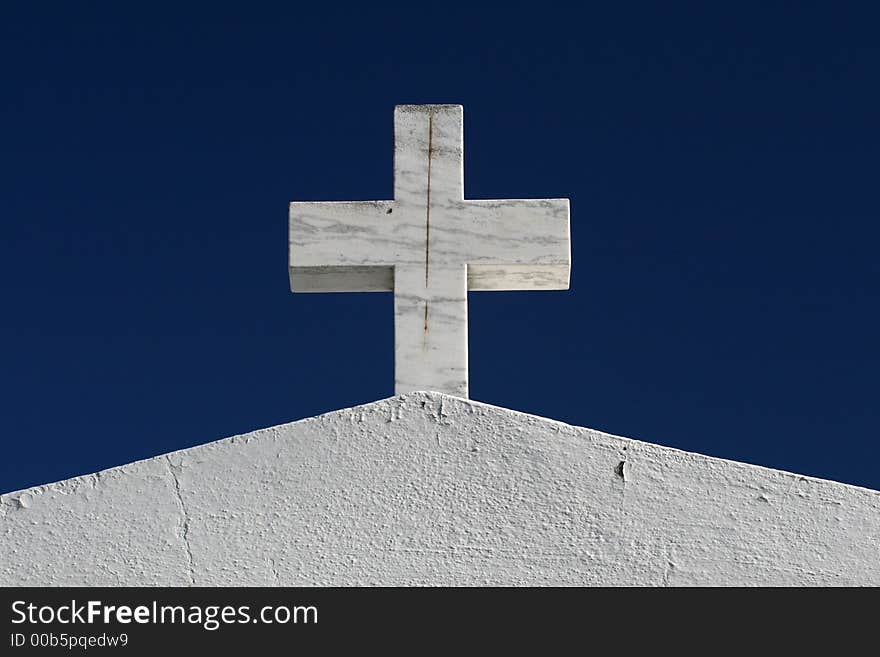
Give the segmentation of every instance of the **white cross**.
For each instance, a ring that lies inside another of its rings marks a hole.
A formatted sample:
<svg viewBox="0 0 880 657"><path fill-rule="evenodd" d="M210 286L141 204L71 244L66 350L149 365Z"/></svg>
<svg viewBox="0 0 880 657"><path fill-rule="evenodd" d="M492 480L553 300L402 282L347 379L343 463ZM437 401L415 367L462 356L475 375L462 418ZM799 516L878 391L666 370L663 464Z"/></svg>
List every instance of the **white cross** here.
<svg viewBox="0 0 880 657"><path fill-rule="evenodd" d="M463 110L461 105L404 105L395 107L394 200L342 202L290 202L289 241L289 273L292 292L394 291L395 328L395 393L428 390L468 397L467 320L467 291L476 290L568 289L570 268L569 199L511 200L465 200L463 192Z"/></svg>

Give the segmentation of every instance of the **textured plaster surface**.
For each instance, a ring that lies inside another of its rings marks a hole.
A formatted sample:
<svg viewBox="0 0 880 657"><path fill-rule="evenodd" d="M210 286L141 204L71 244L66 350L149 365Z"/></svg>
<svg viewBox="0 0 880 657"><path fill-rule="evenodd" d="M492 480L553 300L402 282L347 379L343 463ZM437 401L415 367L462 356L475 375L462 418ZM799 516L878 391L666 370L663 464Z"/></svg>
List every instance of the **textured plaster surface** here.
<svg viewBox="0 0 880 657"><path fill-rule="evenodd" d="M880 492L666 448L437 393L414 393L246 434L70 480L2 495L0 506L0 585L880 585Z"/></svg>
<svg viewBox="0 0 880 657"><path fill-rule="evenodd" d="M569 205L568 199L465 200L463 184L463 110L461 105L400 105L394 112L394 200L351 202L294 202L290 204L289 243L289 269L291 289L296 292L394 291L395 353L395 390L398 394L418 390L435 390L462 397L468 396L467 323L467 290L568 289L570 268Z"/></svg>

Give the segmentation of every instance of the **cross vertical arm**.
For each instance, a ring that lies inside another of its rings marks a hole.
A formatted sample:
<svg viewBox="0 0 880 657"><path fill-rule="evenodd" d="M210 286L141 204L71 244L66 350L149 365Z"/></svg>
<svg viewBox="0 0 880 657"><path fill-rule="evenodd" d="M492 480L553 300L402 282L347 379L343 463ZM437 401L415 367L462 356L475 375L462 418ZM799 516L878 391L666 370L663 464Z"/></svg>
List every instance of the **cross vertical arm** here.
<svg viewBox="0 0 880 657"><path fill-rule="evenodd" d="M448 202L463 199L463 108L459 105L400 105L395 108L394 119L395 148L394 153L394 181L395 199L402 207L420 211L431 210Z"/></svg>
<svg viewBox="0 0 880 657"><path fill-rule="evenodd" d="M396 264L394 272L395 345L395 391L399 394L416 390L435 390L462 397L468 396L467 355L467 296L466 265L458 254L441 254L436 249L436 237L446 224L449 206L463 198L463 164L462 107L457 105L402 106L395 107L394 121L395 139L394 175L395 181L395 199L402 223L401 231L410 242L414 260Z"/></svg>

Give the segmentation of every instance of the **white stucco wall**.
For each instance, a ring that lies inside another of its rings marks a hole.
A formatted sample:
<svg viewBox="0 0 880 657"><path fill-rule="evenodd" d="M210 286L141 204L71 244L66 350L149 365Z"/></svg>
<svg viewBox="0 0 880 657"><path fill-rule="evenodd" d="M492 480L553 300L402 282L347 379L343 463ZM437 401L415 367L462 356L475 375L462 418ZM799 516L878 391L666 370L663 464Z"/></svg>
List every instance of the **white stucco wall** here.
<svg viewBox="0 0 880 657"><path fill-rule="evenodd" d="M436 393L409 394L231 438L58 483L3 495L0 504L0 585L823 585L880 585L880 492L670 449Z"/></svg>

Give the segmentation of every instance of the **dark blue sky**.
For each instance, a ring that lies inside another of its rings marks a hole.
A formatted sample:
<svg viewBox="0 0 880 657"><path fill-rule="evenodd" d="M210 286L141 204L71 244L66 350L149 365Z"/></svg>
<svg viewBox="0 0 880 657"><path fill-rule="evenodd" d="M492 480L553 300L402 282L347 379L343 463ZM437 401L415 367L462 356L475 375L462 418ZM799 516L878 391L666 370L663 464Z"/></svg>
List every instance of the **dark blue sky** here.
<svg viewBox="0 0 880 657"><path fill-rule="evenodd" d="M549 2L481 8L416 2L395 11L368 3L256 4L106 5L19 3L0 8L0 215L2 451L0 493L54 480L393 395L393 330L391 294L291 295L286 273L287 201L381 199L392 195L392 113L395 103L462 103L465 111L465 185L468 198L570 197L573 266L570 291L470 294L471 398L677 448L880 489L880 345L880 194L880 49L878 12L856 11L846 3L606 3L586 10Z"/></svg>

